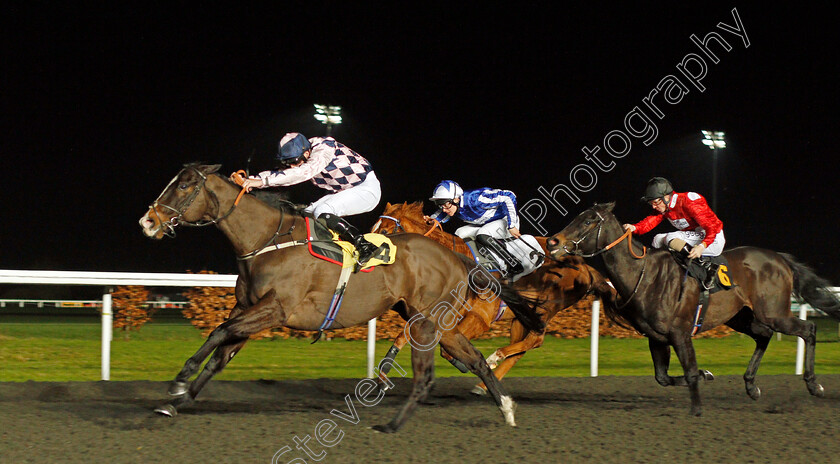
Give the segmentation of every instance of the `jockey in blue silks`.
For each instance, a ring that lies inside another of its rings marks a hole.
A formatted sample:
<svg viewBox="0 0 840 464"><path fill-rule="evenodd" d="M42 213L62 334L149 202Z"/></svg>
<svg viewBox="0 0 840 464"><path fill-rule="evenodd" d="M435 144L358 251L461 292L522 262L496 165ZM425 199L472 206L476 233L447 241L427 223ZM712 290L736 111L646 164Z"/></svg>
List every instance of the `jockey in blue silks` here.
<svg viewBox="0 0 840 464"><path fill-rule="evenodd" d="M430 216L423 216L426 221L435 220L444 223L454 216L468 223L455 231L456 235L464 239L473 238L478 243L492 250L509 264L509 275L516 275L523 272L523 265L499 243L495 239L519 238L521 234L518 228L519 220L516 209L516 195L508 190L486 188L464 191L455 181L445 180L437 185L430 199L440 208Z"/></svg>

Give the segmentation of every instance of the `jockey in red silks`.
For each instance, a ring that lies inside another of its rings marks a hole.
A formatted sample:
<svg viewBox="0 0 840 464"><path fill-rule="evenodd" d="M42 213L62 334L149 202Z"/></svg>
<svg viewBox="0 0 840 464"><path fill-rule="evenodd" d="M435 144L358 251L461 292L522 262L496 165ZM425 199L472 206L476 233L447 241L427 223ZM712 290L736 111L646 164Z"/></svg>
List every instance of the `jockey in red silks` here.
<svg viewBox="0 0 840 464"><path fill-rule="evenodd" d="M639 235L647 233L666 219L679 231L654 235L652 243L653 248L662 248L667 245L690 259L696 258L718 256L722 253L725 243L722 223L708 205L704 197L694 192L676 193L667 178L654 177L648 183L643 201L648 203L657 213L646 218L635 224L623 224L624 229ZM707 269L706 287L710 286L717 271L717 265L713 264L706 258L699 261ZM678 246L681 242L672 242L676 238L686 243L682 246Z"/></svg>

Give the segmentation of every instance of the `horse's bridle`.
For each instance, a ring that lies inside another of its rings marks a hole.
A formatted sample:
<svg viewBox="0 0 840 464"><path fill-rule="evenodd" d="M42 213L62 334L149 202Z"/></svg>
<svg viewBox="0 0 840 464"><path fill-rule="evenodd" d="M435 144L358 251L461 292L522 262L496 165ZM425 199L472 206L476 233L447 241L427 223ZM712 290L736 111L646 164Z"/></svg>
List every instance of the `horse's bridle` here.
<svg viewBox="0 0 840 464"><path fill-rule="evenodd" d="M632 256L637 259L642 259L646 257L646 247L643 246L643 252L641 256L636 255L632 246L632 231L628 230L617 239L602 249L597 250L600 239L601 230L605 219L598 211L593 209L593 211L598 217L598 224L595 242L596 251L590 254L586 254L578 252L579 244L585 240L595 229L591 229L576 240L568 241L563 245L564 251L568 254L580 256L586 258L597 256L609 250L626 238L628 239L628 247ZM627 306L636 294L645 274L646 268L647 260L643 260L643 267L638 280L629 298L626 299L624 303L618 306L618 310ZM571 250L567 247L570 241L574 246Z"/></svg>
<svg viewBox="0 0 840 464"><path fill-rule="evenodd" d="M385 215L382 215L378 217L381 219L388 219L394 222L396 226L392 233L396 233L399 231L406 232L402 225L400 220L394 217ZM428 237L434 230L435 228L439 228L443 230L441 225L439 221L433 220L434 222L429 230L424 233L423 235Z"/></svg>
<svg viewBox="0 0 840 464"><path fill-rule="evenodd" d="M187 166L181 170L165 188L159 196L149 207L154 213L157 219L164 231L164 235L171 237L175 237L175 228L179 225L198 227L213 225L218 223L230 215L237 206L236 201L226 213L212 220L207 220L189 221L183 220L183 216L195 200L203 188L208 177L198 169L193 166ZM189 169L193 170L201 178L196 187L185 200L179 209L160 202L161 197L165 194L171 185L176 182L183 172ZM166 221L162 221L158 213L157 207L162 207L177 214Z"/></svg>
<svg viewBox="0 0 840 464"><path fill-rule="evenodd" d="M394 217L386 215L381 215L380 214L379 219L388 219L394 222L395 224L395 228L393 232L391 233L396 233L399 231L405 232L405 230L402 226L400 220Z"/></svg>
<svg viewBox="0 0 840 464"><path fill-rule="evenodd" d="M584 241L595 229L591 229L576 240L570 240L563 244L563 249L567 254L580 256L584 258L588 258L597 256L609 250L618 244L626 238L628 238L628 246L631 254L637 259L645 258L646 253L646 249L643 245L643 251L642 256L636 255L632 248L632 239L629 238L633 232L629 230L627 231L617 239L602 249L598 250L597 249L602 227L605 219L596 209L592 211L599 217L595 244L596 251L590 254L586 254L578 251L580 243ZM570 242L575 246L571 249L567 248Z"/></svg>

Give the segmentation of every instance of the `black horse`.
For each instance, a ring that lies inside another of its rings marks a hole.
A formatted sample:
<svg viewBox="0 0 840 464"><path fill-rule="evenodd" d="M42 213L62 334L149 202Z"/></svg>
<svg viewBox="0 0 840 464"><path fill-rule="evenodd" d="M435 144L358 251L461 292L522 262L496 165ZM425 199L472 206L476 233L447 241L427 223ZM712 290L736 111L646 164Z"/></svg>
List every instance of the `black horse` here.
<svg viewBox="0 0 840 464"><path fill-rule="evenodd" d="M612 212L615 203L598 204L582 213L546 243L548 250L555 258L569 253L588 257L602 255L610 278L622 299L618 306L605 305L607 315L620 324L623 320L648 337L657 382L662 386L689 385L691 398L691 414L701 415L701 404L698 385L700 373L691 339L700 292L700 284L694 279L683 280L683 271L667 251L655 250L645 253L642 246L632 241ZM813 322L801 320L791 314L790 298L793 291L812 306L824 311L840 321L840 303L827 288L828 283L788 254L752 247L740 247L724 252L730 276L735 285L732 289L710 295L707 313L700 332L724 324L755 339L756 347L744 376L746 391L752 399L758 399L761 391L755 384L755 374L773 333L778 332L803 338L806 345L804 379L810 394L823 397L823 387L816 382L814 371L816 328ZM669 377L670 346L673 346L685 373L684 377ZM628 246L619 245L626 238Z"/></svg>

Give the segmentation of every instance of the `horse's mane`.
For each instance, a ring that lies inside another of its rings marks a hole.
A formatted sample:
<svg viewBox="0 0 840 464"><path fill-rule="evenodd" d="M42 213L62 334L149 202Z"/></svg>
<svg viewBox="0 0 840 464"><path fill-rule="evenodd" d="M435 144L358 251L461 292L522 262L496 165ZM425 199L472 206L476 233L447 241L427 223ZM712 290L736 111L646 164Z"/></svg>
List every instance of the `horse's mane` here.
<svg viewBox="0 0 840 464"><path fill-rule="evenodd" d="M284 190L274 190L254 189L248 194L267 205L278 210L290 212L297 214L301 214L307 205L295 203L291 200L288 192ZM224 180L238 189L242 188L227 177L217 173L214 174Z"/></svg>
<svg viewBox="0 0 840 464"><path fill-rule="evenodd" d="M428 236L431 239L449 248L454 248L454 251L464 254L472 254L465 242L459 237L455 235L438 228L434 228ZM423 203L419 201L410 203L394 204L396 208L394 211L400 216L408 219L417 224L425 224L422 218L424 214L423 211Z"/></svg>

